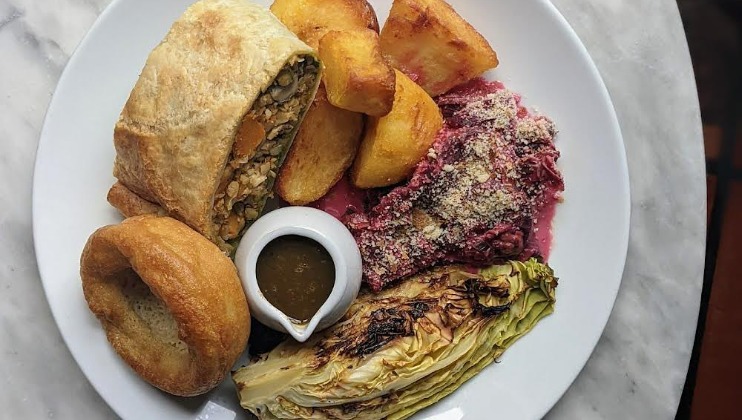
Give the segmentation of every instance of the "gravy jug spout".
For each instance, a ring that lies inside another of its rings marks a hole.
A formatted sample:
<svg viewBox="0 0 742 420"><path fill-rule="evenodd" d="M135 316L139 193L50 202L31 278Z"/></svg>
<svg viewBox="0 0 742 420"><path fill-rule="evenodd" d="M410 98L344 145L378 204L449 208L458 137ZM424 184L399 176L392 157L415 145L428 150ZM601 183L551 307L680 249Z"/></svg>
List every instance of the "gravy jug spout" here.
<svg viewBox="0 0 742 420"><path fill-rule="evenodd" d="M305 324L297 324L293 322L287 317L284 316L281 322L283 329L297 341L300 342L305 342L312 334L316 328L318 321L316 318L316 316L311 319L309 323Z"/></svg>

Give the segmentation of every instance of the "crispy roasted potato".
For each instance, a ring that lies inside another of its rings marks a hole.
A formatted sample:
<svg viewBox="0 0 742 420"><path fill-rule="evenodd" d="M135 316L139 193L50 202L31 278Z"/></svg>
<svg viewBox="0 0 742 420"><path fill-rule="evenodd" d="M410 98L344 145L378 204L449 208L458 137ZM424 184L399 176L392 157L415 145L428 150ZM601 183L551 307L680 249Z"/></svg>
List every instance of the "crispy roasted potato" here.
<svg viewBox="0 0 742 420"><path fill-rule="evenodd" d="M319 42L319 55L325 67L324 80L329 102L337 107L374 116L382 116L389 113L394 102L395 80L395 73L381 55L378 34L370 29L330 31Z"/></svg>
<svg viewBox="0 0 742 420"><path fill-rule="evenodd" d="M325 195L340 178L352 163L359 145L363 129L363 118L361 114L337 108L328 102L324 88L320 86L314 101L311 105L301 125L279 173L276 183L276 191L284 200L293 205L302 205L315 201Z"/></svg>
<svg viewBox="0 0 742 420"><path fill-rule="evenodd" d="M442 0L394 0L389 16L381 32L380 41L382 52L389 60L392 66L401 70L412 78L432 96L442 94L455 86L463 83L498 65L498 60L495 52L484 37L459 15L454 10L449 4Z"/></svg>
<svg viewBox="0 0 742 420"><path fill-rule="evenodd" d="M401 72L395 70L396 76L396 89L393 107L390 113L382 117L369 117L366 124L365 134L351 171L351 181L356 187L367 188L387 186L400 182L410 175L419 161L425 156L443 122L441 114L436 104L424 90Z"/></svg>
<svg viewBox="0 0 742 420"><path fill-rule="evenodd" d="M275 0L269 8L273 14L303 41L313 48L317 50L321 38L330 30L370 29L379 32L379 27L376 15L373 9L366 0Z"/></svg>

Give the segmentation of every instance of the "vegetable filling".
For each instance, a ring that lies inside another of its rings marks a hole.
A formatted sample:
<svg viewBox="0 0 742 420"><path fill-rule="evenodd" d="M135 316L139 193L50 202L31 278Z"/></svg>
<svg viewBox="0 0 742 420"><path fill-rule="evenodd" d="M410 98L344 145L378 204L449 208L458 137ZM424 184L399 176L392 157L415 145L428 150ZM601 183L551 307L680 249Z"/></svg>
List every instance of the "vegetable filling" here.
<svg viewBox="0 0 742 420"><path fill-rule="evenodd" d="M319 71L319 63L311 57L301 57L285 66L267 89L259 95L250 111L245 115L236 135L231 153L214 200L213 217L214 222L219 228L219 236L225 241L236 239L251 222L257 219L267 199L270 195L277 172L290 146L301 117L311 101L312 95L307 93L315 86Z"/></svg>

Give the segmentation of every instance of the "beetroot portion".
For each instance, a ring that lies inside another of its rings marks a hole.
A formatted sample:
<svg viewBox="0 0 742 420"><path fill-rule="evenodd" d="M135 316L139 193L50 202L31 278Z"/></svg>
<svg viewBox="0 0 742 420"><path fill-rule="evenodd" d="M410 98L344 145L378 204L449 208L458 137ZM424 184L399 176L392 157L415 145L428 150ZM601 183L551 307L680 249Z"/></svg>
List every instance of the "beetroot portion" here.
<svg viewBox="0 0 742 420"><path fill-rule="evenodd" d="M444 116L445 123L428 154L418 165L409 181L385 194L369 212L346 215L344 221L356 239L362 255L364 279L372 289L378 291L387 284L439 263L452 262L471 264L476 266L493 264L506 259L524 259L541 254L536 241L529 241L539 210L555 202L565 187L556 165L559 154L554 145L555 126L548 118L530 113L520 105L520 97L496 82L486 82L480 79L440 96L436 100Z"/></svg>

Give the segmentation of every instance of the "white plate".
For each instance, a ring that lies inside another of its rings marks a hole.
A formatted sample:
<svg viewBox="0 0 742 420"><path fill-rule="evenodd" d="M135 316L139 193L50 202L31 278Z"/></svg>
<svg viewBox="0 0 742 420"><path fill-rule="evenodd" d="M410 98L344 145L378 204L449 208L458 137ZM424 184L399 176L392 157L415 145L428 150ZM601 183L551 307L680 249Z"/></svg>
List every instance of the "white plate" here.
<svg viewBox="0 0 742 420"><path fill-rule="evenodd" d="M560 280L555 314L542 321L534 330L507 351L499 364L493 364L450 396L415 417L440 419L479 418L536 418L545 414L567 389L586 362L605 326L619 287L627 248L629 220L629 188L623 143L611 101L599 75L581 42L557 10L547 0L451 0L455 8L493 44L502 63L489 77L502 80L510 88L523 94L525 104L551 117L559 128L557 144L563 155L559 161L566 183L565 201L558 208L554 225L554 244L551 262ZM111 174L114 151L112 143L113 126L147 56L188 4L188 0L114 0L100 17L68 63L51 102L41 136L35 170L33 198L33 226L38 265L51 309L63 336L77 362L98 392L118 414L127 419L163 418L242 418L230 380L204 397L189 399L173 398L141 381L111 350L97 320L90 314L82 294L79 275L79 257L87 237L98 227L121 220L104 198L114 180ZM386 17L391 0L372 1L382 23Z"/></svg>

